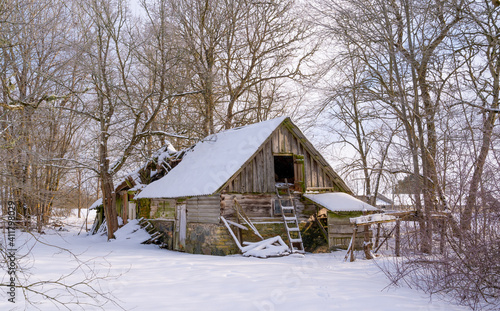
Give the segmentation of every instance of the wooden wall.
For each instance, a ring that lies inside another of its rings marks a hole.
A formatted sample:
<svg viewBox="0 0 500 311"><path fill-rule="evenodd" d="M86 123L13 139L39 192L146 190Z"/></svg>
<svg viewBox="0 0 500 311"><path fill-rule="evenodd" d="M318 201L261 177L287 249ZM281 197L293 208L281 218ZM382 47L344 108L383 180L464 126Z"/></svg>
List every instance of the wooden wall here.
<svg viewBox="0 0 500 311"><path fill-rule="evenodd" d="M219 223L220 211L221 203L221 199L220 195L215 195L211 196L207 196L193 197L186 200L187 214L187 223L211 223L215 224Z"/></svg>
<svg viewBox="0 0 500 311"><path fill-rule="evenodd" d="M275 216L273 212L274 207L273 205L276 198L276 194L223 194L221 197L221 215L230 220L236 221L236 214L233 207L235 198L242 207L246 215L254 222L282 222L282 218L281 214ZM312 214L316 211L316 207L312 204L306 203L300 200L300 195L293 195L296 209L296 213L299 221L307 221Z"/></svg>
<svg viewBox="0 0 500 311"><path fill-rule="evenodd" d="M328 236L329 248L332 249L339 248L343 249L347 249L351 240L353 232L353 226L350 222L350 218L357 217L362 215L362 211L346 212L334 212L328 211ZM362 232L358 232L358 234L354 246L356 250L362 249L362 246L364 237Z"/></svg>
<svg viewBox="0 0 500 311"><path fill-rule="evenodd" d="M306 186L306 190L320 190L343 191L342 186L334 181L339 178L335 176L333 172L324 159L321 158L315 150L310 150L313 146L307 142L306 137L301 137L292 131L283 123L263 145L254 157L249 160L231 180L223 187L222 192L233 193L275 193L274 155L290 155L295 154L304 156L304 169Z"/></svg>

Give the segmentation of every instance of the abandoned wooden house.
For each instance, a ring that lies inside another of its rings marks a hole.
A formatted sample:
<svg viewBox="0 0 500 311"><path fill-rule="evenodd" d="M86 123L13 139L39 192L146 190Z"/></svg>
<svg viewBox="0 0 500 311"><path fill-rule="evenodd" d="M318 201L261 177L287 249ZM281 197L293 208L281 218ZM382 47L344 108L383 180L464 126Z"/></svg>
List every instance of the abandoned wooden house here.
<svg viewBox="0 0 500 311"><path fill-rule="evenodd" d="M145 218L162 236L162 243L170 249L203 254L223 255L239 253L243 241L254 242L264 238L279 236L290 245L291 249L313 251L323 240L324 249L347 248L352 232L349 218L361 215L365 212L374 212L375 208L353 197L352 192L323 157L289 118L283 117L225 131L207 137L183 153L177 164L164 172L164 176L143 187L137 187L130 182L129 188L116 189L128 194L116 205L120 216L127 218Z"/></svg>
<svg viewBox="0 0 500 311"><path fill-rule="evenodd" d="M126 224L128 220L137 218L137 207L134 199L134 195L147 185L161 178L181 161L182 157L187 150L177 151L170 143L155 152L147 162L135 171L118 182L115 188L115 205L120 224ZM96 209L96 216L93 227L90 231L91 235L97 233L99 229L103 231L108 229L100 226L105 222L105 218L102 197L93 203L88 210Z"/></svg>

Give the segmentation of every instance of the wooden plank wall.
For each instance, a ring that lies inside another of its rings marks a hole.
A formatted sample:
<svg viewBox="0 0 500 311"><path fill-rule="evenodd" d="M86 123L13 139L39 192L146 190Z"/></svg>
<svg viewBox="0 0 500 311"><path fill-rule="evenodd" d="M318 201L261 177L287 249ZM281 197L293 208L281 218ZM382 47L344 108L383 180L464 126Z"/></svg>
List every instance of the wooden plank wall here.
<svg viewBox="0 0 500 311"><path fill-rule="evenodd" d="M233 207L235 198L242 207L244 212L252 221L259 222L278 222L282 221L282 215L273 215L273 205L276 198L276 194L223 194L221 197L221 215L230 220L236 221L236 214ZM296 208L296 213L299 221L307 221L310 216L316 211L316 207L312 204L306 204L300 200L300 195L294 195L294 201Z"/></svg>
<svg viewBox="0 0 500 311"><path fill-rule="evenodd" d="M350 222L350 217L356 217L360 216L363 212L334 212L328 211L328 232L329 248L340 248L347 249L351 239L353 232L353 226ZM359 249L362 244L363 240L363 233L359 231L355 243L355 249Z"/></svg>
<svg viewBox="0 0 500 311"><path fill-rule="evenodd" d="M304 155L305 174L306 182L306 188L333 188L338 192L340 188L335 186L332 176L329 176L325 168L305 146L302 141L293 134L286 126L281 125L273 134L270 140L265 143L263 147L246 165L233 179L229 181L223 192L232 193L275 193L274 166L274 160L273 155L278 154L295 154Z"/></svg>
<svg viewBox="0 0 500 311"><path fill-rule="evenodd" d="M274 160L272 152L271 141L268 141L260 151L247 164L228 184L225 190L231 193L269 193L275 191L274 170Z"/></svg>
<svg viewBox="0 0 500 311"><path fill-rule="evenodd" d="M221 200L219 195L214 195L212 196L207 196L193 197L186 200L187 216L187 223L219 223L220 209L221 205L220 200Z"/></svg>

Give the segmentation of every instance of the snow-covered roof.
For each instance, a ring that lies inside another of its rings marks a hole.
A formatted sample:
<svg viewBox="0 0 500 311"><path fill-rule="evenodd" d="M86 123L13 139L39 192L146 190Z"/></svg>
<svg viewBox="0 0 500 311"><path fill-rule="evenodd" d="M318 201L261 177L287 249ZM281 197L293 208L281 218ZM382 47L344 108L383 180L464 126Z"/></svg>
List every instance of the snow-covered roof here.
<svg viewBox="0 0 500 311"><path fill-rule="evenodd" d="M207 195L213 194L242 167L245 163L259 148L273 132L287 117L278 118L238 128L227 130L207 137L195 145L193 149L184 156L183 160L164 177L148 185L136 198L170 198Z"/></svg>
<svg viewBox="0 0 500 311"><path fill-rule="evenodd" d="M88 209L88 210L92 210L97 208L98 206L103 205L103 203L102 198L100 198L96 200Z"/></svg>
<svg viewBox="0 0 500 311"><path fill-rule="evenodd" d="M304 194L304 197L314 202L331 211L337 212L348 211L374 211L378 210L378 209L348 194L340 192L336 192L334 193L308 194Z"/></svg>
<svg viewBox="0 0 500 311"><path fill-rule="evenodd" d="M140 175L142 171L146 170L149 164L154 161L160 165L164 165L163 163L170 157L178 154L177 150L173 146L168 140L166 145L157 150L146 163L127 175L116 183L117 187L118 188L128 180L132 183L133 188L128 190L134 190L141 189L147 185L142 184L141 177ZM154 177L160 170L151 170L150 177Z"/></svg>

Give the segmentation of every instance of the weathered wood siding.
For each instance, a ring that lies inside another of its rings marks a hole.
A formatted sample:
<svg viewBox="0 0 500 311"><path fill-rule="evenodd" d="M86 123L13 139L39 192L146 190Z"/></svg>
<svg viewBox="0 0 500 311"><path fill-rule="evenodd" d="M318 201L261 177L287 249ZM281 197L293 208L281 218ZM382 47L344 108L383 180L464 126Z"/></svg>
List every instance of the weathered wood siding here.
<svg viewBox="0 0 500 311"><path fill-rule="evenodd" d="M231 193L269 193L275 191L274 170L274 158L272 152L272 143L268 140L258 152L240 171L236 176L229 181L225 190Z"/></svg>
<svg viewBox="0 0 500 311"><path fill-rule="evenodd" d="M328 211L328 236L329 248L332 249L339 248L343 249L347 249L351 240L352 235L354 226L350 222L350 218L355 217L361 216L363 212L334 212ZM355 249L361 249L363 242L363 232L359 231L358 232L355 243ZM361 226L359 230L363 230Z"/></svg>
<svg viewBox="0 0 500 311"><path fill-rule="evenodd" d="M221 213L224 217L233 221L236 221L236 213L234 207L234 199L236 199L241 206L244 212L252 221L259 222L282 222L282 214L274 215L274 206L276 198L276 194L223 194L221 197ZM317 210L314 204L308 204L300 200L300 195L294 195L294 203L296 208L296 212L299 222L307 221L310 216Z"/></svg>
<svg viewBox="0 0 500 311"><path fill-rule="evenodd" d="M212 223L214 224L219 223L221 201L220 195L215 195L211 196L207 196L193 197L186 200L187 214L187 223Z"/></svg>
<svg viewBox="0 0 500 311"><path fill-rule="evenodd" d="M331 169L325 161L319 157L317 151L311 150L312 146L308 143L311 147L306 147L306 139L297 135L293 132L283 123L261 147L255 155L250 159L246 163L233 178L231 178L221 192L234 193L275 193L275 187L274 155L304 155L304 170L305 186L311 190L320 190L343 191L341 186L335 182L336 177L332 174Z"/></svg>

